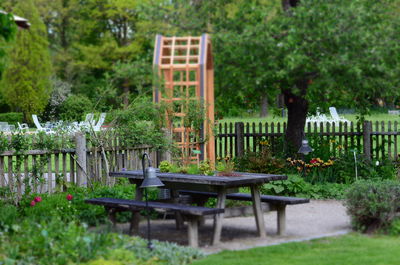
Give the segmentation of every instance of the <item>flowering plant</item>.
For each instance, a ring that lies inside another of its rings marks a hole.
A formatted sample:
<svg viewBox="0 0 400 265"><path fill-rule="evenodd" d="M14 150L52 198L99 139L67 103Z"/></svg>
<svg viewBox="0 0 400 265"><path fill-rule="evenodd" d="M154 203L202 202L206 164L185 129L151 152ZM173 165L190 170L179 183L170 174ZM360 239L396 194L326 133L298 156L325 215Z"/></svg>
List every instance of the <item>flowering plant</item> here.
<svg viewBox="0 0 400 265"><path fill-rule="evenodd" d="M306 162L300 159L296 159L288 158L287 161L291 167L294 167L299 173L303 171L303 177L307 180L313 183L318 181L322 179L326 179L331 174L330 169L335 163L333 159L329 159L326 161L322 160L321 158L317 157L318 158L313 158L308 162Z"/></svg>

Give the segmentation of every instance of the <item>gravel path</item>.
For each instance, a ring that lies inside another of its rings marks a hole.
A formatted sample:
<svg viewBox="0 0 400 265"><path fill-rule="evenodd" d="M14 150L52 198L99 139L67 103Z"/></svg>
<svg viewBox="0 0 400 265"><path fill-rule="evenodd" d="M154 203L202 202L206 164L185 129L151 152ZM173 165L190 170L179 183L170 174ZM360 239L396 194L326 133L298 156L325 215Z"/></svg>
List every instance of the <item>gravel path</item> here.
<svg viewBox="0 0 400 265"><path fill-rule="evenodd" d="M347 214L342 202L333 200L314 200L307 204L296 205L288 206L286 212L286 236L277 236L276 212L270 212L264 214L267 231L267 237L264 239L258 239L254 216L244 217L225 218L223 226L221 244L214 246L209 246L212 236L213 219L207 219L205 225L200 227L199 232L199 236L200 248L206 253L215 253L224 250L237 250L269 245L279 244L286 242L308 240L314 238L338 235L350 232L350 219ZM187 245L187 233L186 226L180 231L175 229L175 224L174 220L154 220L151 222L152 234L152 238L164 241L174 242L183 245ZM146 222L140 222L141 237L145 237L146 227ZM128 227L127 224L119 225L119 230L126 232Z"/></svg>

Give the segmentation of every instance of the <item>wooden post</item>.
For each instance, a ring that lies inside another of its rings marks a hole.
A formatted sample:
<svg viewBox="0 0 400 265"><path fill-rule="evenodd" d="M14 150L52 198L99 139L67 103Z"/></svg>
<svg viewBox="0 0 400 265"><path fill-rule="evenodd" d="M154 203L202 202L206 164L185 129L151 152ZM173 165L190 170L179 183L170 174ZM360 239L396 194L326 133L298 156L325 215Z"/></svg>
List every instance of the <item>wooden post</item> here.
<svg viewBox="0 0 400 265"><path fill-rule="evenodd" d="M86 168L87 168L86 164L87 155L86 157L87 152L86 145L86 139L84 134L80 132L77 132L75 136L76 149L77 163L77 185L80 186L87 186L87 181Z"/></svg>
<svg viewBox="0 0 400 265"><path fill-rule="evenodd" d="M278 235L285 235L286 231L286 205L278 205L277 208L277 225Z"/></svg>
<svg viewBox="0 0 400 265"><path fill-rule="evenodd" d="M253 206L253 211L255 216L257 228L260 238L264 238L266 237L266 233L264 219L262 210L259 186L255 184L251 186L252 202Z"/></svg>
<svg viewBox="0 0 400 265"><path fill-rule="evenodd" d="M363 146L364 154L365 158L369 161L371 160L371 141L372 127L372 123L369 121L365 121L363 124Z"/></svg>
<svg viewBox="0 0 400 265"><path fill-rule="evenodd" d="M235 149L236 157L240 157L244 155L244 123L242 122L236 122L235 125L235 141L236 139Z"/></svg>
<svg viewBox="0 0 400 265"><path fill-rule="evenodd" d="M215 245L220 243L221 234L222 228L222 222L224 217L224 213L219 213L214 216L214 230L213 234L212 245ZM221 209L225 209L225 205L226 197L227 192L225 187L221 187L218 192L217 205L216 207Z"/></svg>

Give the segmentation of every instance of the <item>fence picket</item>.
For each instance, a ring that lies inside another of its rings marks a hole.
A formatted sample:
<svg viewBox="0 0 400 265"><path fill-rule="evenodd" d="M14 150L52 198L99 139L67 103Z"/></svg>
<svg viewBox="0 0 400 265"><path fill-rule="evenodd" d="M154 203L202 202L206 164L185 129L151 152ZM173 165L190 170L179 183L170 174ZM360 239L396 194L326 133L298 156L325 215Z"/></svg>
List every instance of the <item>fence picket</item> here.
<svg viewBox="0 0 400 265"><path fill-rule="evenodd" d="M53 187L53 182L52 165L52 158L51 154L47 156L47 168L48 166L47 175L48 192L48 193L52 193Z"/></svg>
<svg viewBox="0 0 400 265"><path fill-rule="evenodd" d="M13 165L12 164L13 156L9 156L8 159L8 181L9 187L11 191L14 191L13 174L13 170L12 170Z"/></svg>
<svg viewBox="0 0 400 265"><path fill-rule="evenodd" d="M398 151L398 132L399 134L397 127L398 127L398 123L396 120L394 123L394 132L396 132L396 134L394 134L394 158L396 161L399 160Z"/></svg>
<svg viewBox="0 0 400 265"><path fill-rule="evenodd" d="M392 152L392 141L391 137L392 138L390 133L392 132L391 125L391 121L389 121L388 124L388 133L389 131L388 140L388 157L391 161L393 159Z"/></svg>
<svg viewBox="0 0 400 265"><path fill-rule="evenodd" d="M6 180L4 172L4 158L2 155L0 158L0 185L1 187L5 187L6 183Z"/></svg>

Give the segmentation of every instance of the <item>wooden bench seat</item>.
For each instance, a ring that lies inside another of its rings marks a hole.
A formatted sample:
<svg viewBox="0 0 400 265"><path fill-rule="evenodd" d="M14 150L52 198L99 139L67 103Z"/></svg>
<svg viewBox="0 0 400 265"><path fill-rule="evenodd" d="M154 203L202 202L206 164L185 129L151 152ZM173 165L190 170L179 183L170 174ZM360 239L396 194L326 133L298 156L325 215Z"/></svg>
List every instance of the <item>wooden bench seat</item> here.
<svg viewBox="0 0 400 265"><path fill-rule="evenodd" d="M159 209L171 211L178 212L186 217L188 221L188 233L189 245L193 247L198 247L198 223L201 217L208 215L213 215L223 213L225 209L203 207L197 206L192 206L180 204L157 202L149 201L147 206L151 209ZM146 208L146 203L142 201L124 199L108 198L96 198L84 200L85 202L90 204L101 205L105 207L109 214L111 220L115 225L115 213L119 211L131 211L132 213L137 212ZM133 225L131 221L131 227Z"/></svg>
<svg viewBox="0 0 400 265"><path fill-rule="evenodd" d="M265 195L261 195L261 202L268 203L270 207L270 210L277 210L277 229L279 235L284 235L286 228L286 205L294 205L298 204L309 203L309 199L304 198L290 197L281 196ZM184 190L180 190L179 194L192 196L193 200L199 199L210 198L215 198L219 195L214 192L207 192ZM244 201L252 201L252 197L251 194L243 193L232 193L226 195L226 199Z"/></svg>

